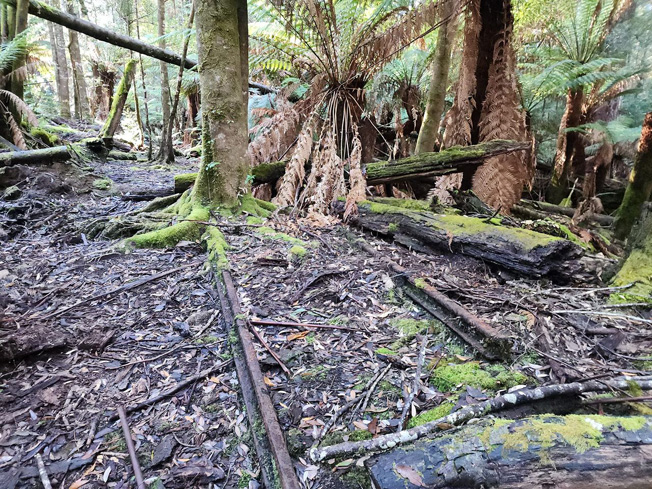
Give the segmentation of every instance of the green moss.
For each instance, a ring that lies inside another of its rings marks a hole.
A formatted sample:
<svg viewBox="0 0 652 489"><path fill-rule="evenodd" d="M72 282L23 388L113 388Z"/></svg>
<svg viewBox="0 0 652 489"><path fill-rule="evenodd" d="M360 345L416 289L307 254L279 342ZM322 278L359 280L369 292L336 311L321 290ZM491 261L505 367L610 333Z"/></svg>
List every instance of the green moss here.
<svg viewBox="0 0 652 489"><path fill-rule="evenodd" d="M453 390L459 385L470 386L483 389L496 390L512 387L527 382L527 378L524 374L506 369L505 367L498 365L488 367L485 369L481 368L478 362L468 362L460 364L441 364L432 374L431 381L436 388L443 392L449 392Z"/></svg>
<svg viewBox="0 0 652 489"><path fill-rule="evenodd" d="M407 427L410 428L422 425L429 422L439 419L450 414L456 402L446 401L436 407L432 409L423 412L408 421Z"/></svg>
<svg viewBox="0 0 652 489"><path fill-rule="evenodd" d="M173 247L181 241L199 241L201 237L201 226L195 221L207 221L210 217L210 213L208 209L199 205L195 205L187 216L184 221L178 223L161 229L134 236L125 240L125 245L137 248L164 248Z"/></svg>
<svg viewBox="0 0 652 489"><path fill-rule="evenodd" d="M246 219L247 224L254 225L258 225L263 223L264 221L264 219L256 216L248 216Z"/></svg>
<svg viewBox="0 0 652 489"><path fill-rule="evenodd" d="M292 257L298 258L302 258L307 255L307 251L305 247L299 245L295 245L290 248L289 253Z"/></svg>
<svg viewBox="0 0 652 489"><path fill-rule="evenodd" d="M77 130L63 125L56 125L42 124L40 127L44 130L50 133L55 134L77 134L81 132Z"/></svg>
<svg viewBox="0 0 652 489"><path fill-rule="evenodd" d="M108 152L107 157L108 159L121 160L127 160L136 161L138 157L137 153L119 151L117 150L112 150Z"/></svg>
<svg viewBox="0 0 652 489"><path fill-rule="evenodd" d="M393 233L394 231L395 233L398 229L398 225L395 223L390 223L388 226L388 230Z"/></svg>
<svg viewBox="0 0 652 489"><path fill-rule="evenodd" d="M356 430L349 434L349 441L359 441L368 440L372 438L373 436L369 431L363 430Z"/></svg>
<svg viewBox="0 0 652 489"><path fill-rule="evenodd" d="M418 288L422 289L426 288L427 284L427 282L422 278L418 278L414 280L414 285Z"/></svg>
<svg viewBox="0 0 652 489"><path fill-rule="evenodd" d="M261 235L266 238L276 240L284 241L293 245L300 246L306 248L312 245L300 239L296 238L284 233L275 231L273 228L266 226L262 226L255 229L255 233Z"/></svg>
<svg viewBox="0 0 652 489"><path fill-rule="evenodd" d="M95 189L102 190L109 190L112 186L112 181L108 179L95 179L92 184Z"/></svg>
<svg viewBox="0 0 652 489"><path fill-rule="evenodd" d="M250 215L264 218L268 217L275 208L273 204L254 198L249 193L240 197L239 201L240 203L238 207L233 211L236 213L245 213ZM271 211L268 203L272 206Z"/></svg>
<svg viewBox="0 0 652 489"><path fill-rule="evenodd" d="M49 132L41 127L31 127L30 134L37 139L38 139L48 146L54 146L59 143L59 137L56 135Z"/></svg>
<svg viewBox="0 0 652 489"><path fill-rule="evenodd" d="M394 351L390 349L382 347L375 350L375 353L388 356L393 356L398 354Z"/></svg>
<svg viewBox="0 0 652 489"><path fill-rule="evenodd" d="M406 209L418 211L430 211L430 205L428 201L422 200L407 199L391 198L385 198L379 197L373 199L373 202Z"/></svg>
<svg viewBox="0 0 652 489"><path fill-rule="evenodd" d="M309 345L313 345L315 341L315 333L313 332L311 332L304 338L307 344Z"/></svg>
<svg viewBox="0 0 652 489"><path fill-rule="evenodd" d="M300 374L302 378L308 379L312 379L323 380L327 379L328 377L329 368L323 365L318 365Z"/></svg>
<svg viewBox="0 0 652 489"><path fill-rule="evenodd" d="M623 286L635 283L632 287L625 289L621 292L615 292L610 297L610 302L615 303L647 302L652 303L652 239L648 238L644 247L634 249L624 263L622 267L612 281L612 286Z"/></svg>
<svg viewBox="0 0 652 489"><path fill-rule="evenodd" d="M207 335L196 340L197 343L202 344L210 344L219 341L219 338L215 336L211 335Z"/></svg>
<svg viewBox="0 0 652 489"><path fill-rule="evenodd" d="M349 469L346 473L341 476L341 480L346 487L358 489L371 489L372 487L368 471L362 467L356 466Z"/></svg>
<svg viewBox="0 0 652 489"><path fill-rule="evenodd" d="M386 380L382 380L378 385L378 388L379 392L392 393L402 393L401 389L393 384Z"/></svg>
<svg viewBox="0 0 652 489"><path fill-rule="evenodd" d="M426 331L434 326L434 322L429 320L401 319L397 319L390 321L391 325L396 328L400 331L405 335L409 336L413 336L422 332Z"/></svg>
<svg viewBox="0 0 652 489"><path fill-rule="evenodd" d="M208 226L202 238L206 246L210 261L215 264L219 271L227 269L229 265L226 252L230 248L222 232L216 226Z"/></svg>
<svg viewBox="0 0 652 489"><path fill-rule="evenodd" d="M174 188L177 193L184 191L191 187L194 183L197 177L197 173L186 173L174 175Z"/></svg>

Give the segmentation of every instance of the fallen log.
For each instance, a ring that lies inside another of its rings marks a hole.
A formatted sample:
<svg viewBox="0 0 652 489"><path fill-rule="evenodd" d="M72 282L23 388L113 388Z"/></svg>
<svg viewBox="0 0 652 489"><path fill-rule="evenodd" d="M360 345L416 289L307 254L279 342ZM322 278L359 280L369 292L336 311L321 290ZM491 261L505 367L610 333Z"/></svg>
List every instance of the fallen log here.
<svg viewBox="0 0 652 489"><path fill-rule="evenodd" d="M602 487L645 487L652 477L652 417L618 417L579 415L534 417L516 421L496 419L470 426L436 439L417 442L413 446L373 457L365 462L375 487L379 489L395 489L419 486L431 488L470 487L525 489L544 487L583 489Z"/></svg>
<svg viewBox="0 0 652 489"><path fill-rule="evenodd" d="M369 440L345 442L329 446L310 449L310 458L316 462L338 457L361 453L367 454L373 451L388 450L400 445L405 445L428 435L440 433L449 429L453 426L459 426L471 420L516 406L535 402L552 397L575 396L588 392L603 392L615 389L628 389L634 383L643 390L652 390L652 381L633 379L629 380L596 380L580 383L556 384L530 389L522 389L514 392L501 395L489 400L469 405L446 416L400 432L381 435Z"/></svg>
<svg viewBox="0 0 652 489"><path fill-rule="evenodd" d="M529 218L535 218L539 219L543 217L533 217L537 215L540 216L544 214L544 218L547 217L545 214L557 214L572 218L576 210L576 209L569 207L565 207L545 202L527 200L523 199L520 204L516 204L513 208L515 214L521 214ZM610 226L613 222L614 218L612 216L601 214L593 214L590 220L604 226ZM529 214L528 210L537 213L535 214Z"/></svg>
<svg viewBox="0 0 652 489"><path fill-rule="evenodd" d="M388 237L409 248L428 253L458 253L492 263L508 271L535 278L546 277L568 282L578 272L593 274L586 271L583 263L577 260L584 253L579 246L565 239L518 228L495 225L487 220L467 216L435 214L429 211L427 202L396 199L383 199L385 203L365 201L358 204L358 215L351 219L352 224ZM333 206L336 212L343 214L345 203L338 200Z"/></svg>
<svg viewBox="0 0 652 489"><path fill-rule="evenodd" d="M49 148L33 150L4 152L0 153L0 166L8 166L22 164L29 165L50 164L56 161L66 161L72 157L68 146L57 146Z"/></svg>
<svg viewBox="0 0 652 489"><path fill-rule="evenodd" d="M142 54L178 66L183 62L186 69L191 69L197 66L197 61L190 58L183 59L182 56L167 49L163 49L126 35L121 34L111 29L105 28L60 10L45 3L37 0L29 0L28 13L40 18L60 25L98 40ZM259 83L249 82L250 87L259 90L262 94L276 92L273 88ZM18 0L2 0L2 3L15 8Z"/></svg>

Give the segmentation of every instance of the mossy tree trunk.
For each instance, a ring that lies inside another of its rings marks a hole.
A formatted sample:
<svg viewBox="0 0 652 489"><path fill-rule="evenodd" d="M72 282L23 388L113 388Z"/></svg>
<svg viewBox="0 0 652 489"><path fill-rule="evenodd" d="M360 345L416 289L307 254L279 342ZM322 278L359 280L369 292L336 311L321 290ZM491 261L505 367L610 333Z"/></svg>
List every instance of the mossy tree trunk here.
<svg viewBox="0 0 652 489"><path fill-rule="evenodd" d="M69 42L68 46L73 75L74 98L75 110L75 118L81 120L87 118L90 114L86 82L84 76L79 39L77 32L73 30L69 30ZM66 0L66 7L68 12L73 15L76 15L74 4L71 0Z"/></svg>
<svg viewBox="0 0 652 489"><path fill-rule="evenodd" d="M199 56L199 66L203 128L202 133L203 148L201 167L192 196L209 205L223 204L231 206L236 204L239 193L244 188L249 167L246 155L248 139L247 119L246 80L244 75L247 63L246 52L242 47L246 40L241 38L246 29L239 20L245 21L246 4L245 0L197 0L196 25Z"/></svg>
<svg viewBox="0 0 652 489"><path fill-rule="evenodd" d="M124 107L132 82L136 61L132 58L126 64L122 78L115 93L109 114L100 134L103 139L112 139L119 125Z"/></svg>
<svg viewBox="0 0 652 489"><path fill-rule="evenodd" d="M15 12L14 29L14 36L15 36L21 33L27 28L28 22L28 14L29 0L17 0ZM16 95L22 99L24 96L24 91L23 76L13 76L11 83L11 91ZM25 66L26 57L22 55L16 58L13 64L13 71L16 71Z"/></svg>
<svg viewBox="0 0 652 489"><path fill-rule="evenodd" d="M557 204L566 197L569 175L571 169L571 165L577 141L579 137L579 133L575 131L568 132L568 129L578 127L582 116L582 105L584 98L584 92L582 86L568 91L565 111L559 128L553 172L549 189L548 190L548 200L553 203Z"/></svg>
<svg viewBox="0 0 652 489"><path fill-rule="evenodd" d="M652 112L646 114L643 125L639 146L634 165L629 178L629 182L622 202L616 214L616 218L614 224L614 233L617 238L624 239L628 236L634 224L640 215L643 204L646 200L649 200L652 193Z"/></svg>
<svg viewBox="0 0 652 489"><path fill-rule="evenodd" d="M145 117L145 126L147 130L148 140L148 159L151 160L153 151L152 144L152 131L149 117L147 85L145 79L145 72L142 55L143 54L139 53L140 77L143 90L143 110ZM139 9L139 1L135 0L134 4L135 12L136 32L138 40L140 40L140 32Z"/></svg>
<svg viewBox="0 0 652 489"><path fill-rule="evenodd" d="M446 0L441 4L440 17L441 21L445 23L439 27L435 57L432 63L432 76L429 89L423 123L419 132L415 153L433 152L436 143L442 114L444 110L446 93L448 84L448 76L450 67L452 46L455 42L455 35L457 28L455 13L458 6L457 0Z"/></svg>
<svg viewBox="0 0 652 489"><path fill-rule="evenodd" d="M159 160L165 162L174 162L174 152L172 142L172 136L171 132L168 125L170 121L170 96L169 79L166 62L160 61L161 81L161 106L163 125L158 156ZM159 39L158 44L160 49L166 50L165 31L165 0L158 0L158 31Z"/></svg>

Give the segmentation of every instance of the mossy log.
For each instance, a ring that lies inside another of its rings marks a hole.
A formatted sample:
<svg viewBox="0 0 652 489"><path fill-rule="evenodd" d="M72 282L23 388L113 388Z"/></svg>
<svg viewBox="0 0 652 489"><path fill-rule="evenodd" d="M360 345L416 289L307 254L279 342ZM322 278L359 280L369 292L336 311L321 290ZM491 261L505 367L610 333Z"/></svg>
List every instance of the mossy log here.
<svg viewBox="0 0 652 489"><path fill-rule="evenodd" d="M104 139L112 139L119 125L128 94L130 90L136 63L136 59L130 59L126 64L122 78L113 97L112 105L107 119L99 135Z"/></svg>
<svg viewBox="0 0 652 489"><path fill-rule="evenodd" d="M267 183L274 183L284 175L286 162L284 161L280 161L258 165L258 166L250 168L250 173L253 177L252 185L259 185ZM198 173L187 173L183 174L175 175L174 179L175 181L175 193L181 193L190 188L194 183Z"/></svg>
<svg viewBox="0 0 652 489"><path fill-rule="evenodd" d="M57 146L49 148L33 150L4 152L0 153L0 166L8 166L22 164L29 165L50 164L56 161L66 161L72 157L68 146Z"/></svg>
<svg viewBox="0 0 652 489"><path fill-rule="evenodd" d="M520 204L513 206L512 210L514 214L523 216L530 219L535 214L530 214L529 210L539 214L543 213L558 214L571 218L574 216L576 209L569 207L565 207L545 202L533 201L523 199ZM593 214L590 220L604 226L609 226L613 223L614 219L612 216L601 214ZM537 217L537 219L544 218L547 216Z"/></svg>
<svg viewBox="0 0 652 489"><path fill-rule="evenodd" d="M427 253L458 253L492 263L510 271L530 277L546 277L566 281L582 270L582 265L576 259L582 256L583 251L580 247L568 240L528 230L497 225L483 219L457 215L435 214L427 210L427 203L419 201L406 201L398 199L382 199L386 203L364 201L358 204L358 215L350 222L363 228L392 238L400 244ZM344 212L344 202L335 202L334 207L339 214Z"/></svg>
<svg viewBox="0 0 652 489"><path fill-rule="evenodd" d="M547 487L577 489L605 487L647 488L652 477L652 417L621 417L578 415L564 416L541 416L516 421L496 419L466 427L436 439L427 440L371 458L365 464L376 487L380 489L398 489L422 487L436 488L455 487L520 488Z"/></svg>

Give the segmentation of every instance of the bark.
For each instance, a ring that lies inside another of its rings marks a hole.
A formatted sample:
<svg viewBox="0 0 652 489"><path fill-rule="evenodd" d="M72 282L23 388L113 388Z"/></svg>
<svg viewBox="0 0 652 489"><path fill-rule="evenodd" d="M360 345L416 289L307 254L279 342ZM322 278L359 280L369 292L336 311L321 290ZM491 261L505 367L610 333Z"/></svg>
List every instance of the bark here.
<svg viewBox="0 0 652 489"><path fill-rule="evenodd" d="M194 197L205 203L212 204L235 205L239 194L244 187L249 167L247 156L248 133L247 120L247 101L243 97L243 65L249 61L242 54L238 10L244 8L242 0L197 0L196 26L200 63L199 73L200 77L202 113L202 161L199 174L194 189Z"/></svg>
<svg viewBox="0 0 652 489"><path fill-rule="evenodd" d="M310 456L313 461L321 461L345 455L390 449L399 445L410 443L427 435L439 433L448 429L452 426L458 426L473 419L516 406L539 401L550 397L575 396L587 392L603 392L615 389L627 389L631 387L630 382L635 382L641 389L646 390L652 389L652 381L648 380L597 380L580 383L555 384L533 389L524 389L498 396L493 399L474 404L468 405L455 412L443 417L401 432L377 436L373 439L357 442L346 442L331 446L311 449Z"/></svg>
<svg viewBox="0 0 652 489"><path fill-rule="evenodd" d="M75 115L75 119L83 120L90 115L87 87L85 79L78 34L73 30L69 30L69 42L68 46L72 68L74 93ZM75 15L74 3L70 0L66 0L66 6L68 11L71 15Z"/></svg>
<svg viewBox="0 0 652 489"><path fill-rule="evenodd" d="M41 164L49 164L55 161L64 161L70 159L71 155L67 146L57 146L49 148L25 151L5 152L0 152L0 166L8 166L22 164L32 165Z"/></svg>
<svg viewBox="0 0 652 489"><path fill-rule="evenodd" d="M0 42L5 43L9 40L8 14L8 8L5 4L0 4Z"/></svg>
<svg viewBox="0 0 652 489"><path fill-rule="evenodd" d="M62 27L56 24L49 23L48 27L50 34L51 47L55 70L56 85L59 102L59 111L62 118L71 119L70 104L70 98L68 74L68 68L65 49L63 48L64 38Z"/></svg>
<svg viewBox="0 0 652 489"><path fill-rule="evenodd" d="M92 70L96 83L94 90L93 104L94 106L94 112L97 118L104 120L106 119L110 110L113 91L114 91L116 73L112 71L106 66L97 62L92 62Z"/></svg>
<svg viewBox="0 0 652 489"><path fill-rule="evenodd" d="M447 22L439 27L436 48L436 53L431 66L432 73L424 117L419 133L415 153L417 154L434 151L438 135L441 118L445 105L445 97L447 90L452 48L455 42L455 36L457 29L457 22L454 14L457 9L457 2L453 0L447 0L442 3L440 15L442 22Z"/></svg>
<svg viewBox="0 0 652 489"><path fill-rule="evenodd" d="M108 140L112 139L120 123L122 114L132 82L136 61L132 59L127 62L122 78L115 93L109 115L102 129L100 134L103 139Z"/></svg>
<svg viewBox="0 0 652 489"><path fill-rule="evenodd" d="M649 452L652 447L652 417L571 416L531 417L516 421L502 420L489 420L440 437L374 457L365 463L376 487L380 489L401 489L406 487L406 478L392 468L398 464L419 469L424 488L468 487L527 489L538 487L553 487L557 489L591 489L600 487L641 488L648 486L652 473L652 466L649 462ZM572 430L576 432L575 436L568 434Z"/></svg>
<svg viewBox="0 0 652 489"><path fill-rule="evenodd" d="M15 18L16 14L15 5L11 5L7 4L7 25L8 35L7 33L8 40L13 40L15 36Z"/></svg>
<svg viewBox="0 0 652 489"><path fill-rule="evenodd" d="M166 62L160 61L161 83L161 105L163 124L159 151L157 159L164 162L169 163L174 162L174 151L172 141L172 135L169 129L173 127L170 117L170 93L169 80ZM166 50L165 31L165 0L158 0L158 33L159 39L158 43L161 50Z"/></svg>
<svg viewBox="0 0 652 489"><path fill-rule="evenodd" d="M187 100L186 123L184 131L184 139L183 141L184 145L193 145L193 131L195 127L195 120L199 112L199 93L187 93Z"/></svg>
<svg viewBox="0 0 652 489"><path fill-rule="evenodd" d="M176 118L177 111L181 92L184 68L183 63L182 63L179 69L177 79L176 88L168 127L168 131L171 141L171 136L174 122ZM191 11L188 19L187 30L191 29L194 22L195 8L195 2L193 0L191 6ZM184 39L182 54L182 60L186 59L190 38L190 33ZM175 160L173 151L171 157L171 161Z"/></svg>
<svg viewBox="0 0 652 489"><path fill-rule="evenodd" d="M28 8L29 4L28 0L17 0L16 4L15 19L15 27L14 36L15 36L21 33L27 28L28 22ZM20 98L24 98L24 85L22 76L13 76L11 82L11 91ZM26 59L24 55L17 57L13 64L12 70L16 71L25 66Z"/></svg>
<svg viewBox="0 0 652 489"><path fill-rule="evenodd" d="M403 245L415 250L433 254L450 253L457 253L485 261L512 272L533 278L547 277L564 283L581 271L581 265L577 260L582 254L581 248L568 240L526 230L488 223L479 218L450 215L440 215L427 211L427 204L423 203L422 210L399 207L403 201L396 199L383 200L377 198L378 202L363 202L358 205L358 215L351 223L370 231L386 236ZM334 207L337 212L343 212L343 202L335 202Z"/></svg>
<svg viewBox="0 0 652 489"><path fill-rule="evenodd" d="M553 203L557 204L567 196L569 176L574 152L579 134L577 131L567 132L568 129L577 127L580 123L582 115L582 105L584 97L584 92L581 88L568 90L565 112L562 118L558 134L554 166L551 182L548 191L548 200Z"/></svg>
<svg viewBox="0 0 652 489"><path fill-rule="evenodd" d="M152 133L149 116L148 101L147 86L145 80L145 71L141 53L139 53L139 61L141 81L143 92L143 109L145 116L145 125L147 130L148 142L148 160L152 159L153 148ZM140 1L136 0L134 5L135 9L136 31L138 40L140 40L139 2Z"/></svg>
<svg viewBox="0 0 652 489"><path fill-rule="evenodd" d="M649 200L652 193L652 112L648 112L645 117L641 135L639 142L639 148L635 160L634 166L631 172L623 201L616 213L616 217L614 225L614 235L620 239L625 239L629 234L640 215L644 201Z"/></svg>

